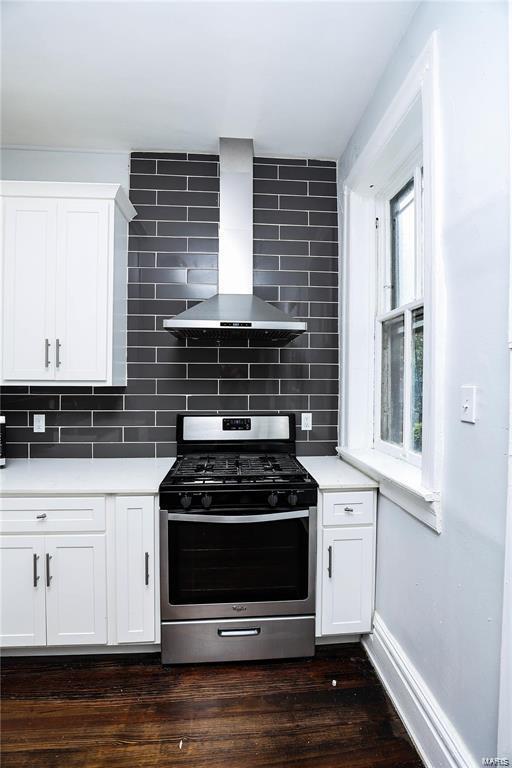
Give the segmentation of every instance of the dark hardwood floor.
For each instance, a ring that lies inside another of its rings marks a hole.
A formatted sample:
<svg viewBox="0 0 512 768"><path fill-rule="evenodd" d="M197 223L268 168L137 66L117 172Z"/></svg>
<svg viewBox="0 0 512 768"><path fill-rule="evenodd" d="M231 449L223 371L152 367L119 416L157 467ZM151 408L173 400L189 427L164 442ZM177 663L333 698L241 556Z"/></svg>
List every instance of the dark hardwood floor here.
<svg viewBox="0 0 512 768"><path fill-rule="evenodd" d="M192 768L299 768L422 768L422 764L359 644L320 649L315 659L163 668L157 655L4 659L2 665L2 767L7 768L163 768L174 766Z"/></svg>

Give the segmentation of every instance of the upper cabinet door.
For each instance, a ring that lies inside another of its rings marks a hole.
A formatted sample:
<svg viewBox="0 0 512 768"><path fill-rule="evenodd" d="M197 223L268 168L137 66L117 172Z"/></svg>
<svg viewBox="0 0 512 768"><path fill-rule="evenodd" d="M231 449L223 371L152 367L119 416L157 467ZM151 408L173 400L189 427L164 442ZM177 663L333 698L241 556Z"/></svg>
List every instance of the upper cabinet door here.
<svg viewBox="0 0 512 768"><path fill-rule="evenodd" d="M112 282L109 225L109 202L105 200L83 199L59 200L58 213L57 278L55 344L55 379L69 381L105 381L108 377L108 360L112 332L111 323L111 286Z"/></svg>
<svg viewBox="0 0 512 768"><path fill-rule="evenodd" d="M57 201L53 199L12 197L4 199L3 282L3 341L2 348L3 379L8 382L54 379L54 363L55 318L54 305L57 231Z"/></svg>
<svg viewBox="0 0 512 768"><path fill-rule="evenodd" d="M40 536L1 536L0 541L0 569L1 573L0 590L0 643L2 647L45 646L46 640L45 592L44 567L44 538Z"/></svg>

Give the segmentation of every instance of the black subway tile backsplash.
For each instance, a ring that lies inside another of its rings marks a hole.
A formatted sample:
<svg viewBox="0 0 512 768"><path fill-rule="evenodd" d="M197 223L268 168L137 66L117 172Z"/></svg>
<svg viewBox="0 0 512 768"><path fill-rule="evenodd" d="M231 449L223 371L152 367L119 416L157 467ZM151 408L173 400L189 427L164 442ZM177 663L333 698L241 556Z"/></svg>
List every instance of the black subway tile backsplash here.
<svg viewBox="0 0 512 768"><path fill-rule="evenodd" d="M300 180L315 181L336 182L336 168L330 168L310 166L287 166L283 165L279 167L279 179L288 180Z"/></svg>
<svg viewBox="0 0 512 768"><path fill-rule="evenodd" d="M333 454L337 437L338 405L338 254L336 167L334 161L254 157L254 294L308 323L308 331L283 348L234 340L220 344L177 340L162 329L162 319L176 314L217 292L218 272L219 170L217 154L137 152L132 154L130 196L138 215L129 228L128 385L116 388L68 387L4 387L0 409L7 415L9 454L14 457L42 457L85 458L173 456L176 452L176 414L181 411L291 411L298 414L298 455ZM46 433L34 433L32 429L33 413L46 414ZM313 412L313 431L304 433L300 428L300 412Z"/></svg>

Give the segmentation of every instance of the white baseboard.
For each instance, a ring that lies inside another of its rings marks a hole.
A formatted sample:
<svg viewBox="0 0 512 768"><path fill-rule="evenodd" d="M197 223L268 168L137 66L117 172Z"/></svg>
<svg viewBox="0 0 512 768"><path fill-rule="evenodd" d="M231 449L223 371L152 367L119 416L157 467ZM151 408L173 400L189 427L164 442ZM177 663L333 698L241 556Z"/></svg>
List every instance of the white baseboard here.
<svg viewBox="0 0 512 768"><path fill-rule="evenodd" d="M362 643L376 671L427 768L479 768L476 762L453 725L412 663L378 614L375 614L373 634L364 637Z"/></svg>

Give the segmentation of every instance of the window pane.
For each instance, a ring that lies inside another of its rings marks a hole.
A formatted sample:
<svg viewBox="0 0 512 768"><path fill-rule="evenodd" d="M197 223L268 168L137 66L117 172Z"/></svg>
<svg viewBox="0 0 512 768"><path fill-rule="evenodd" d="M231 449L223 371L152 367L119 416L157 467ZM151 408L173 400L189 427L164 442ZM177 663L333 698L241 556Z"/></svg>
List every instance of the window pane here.
<svg viewBox="0 0 512 768"><path fill-rule="evenodd" d="M391 226L391 309L407 304L415 298L415 211L414 182L412 178L390 202Z"/></svg>
<svg viewBox="0 0 512 768"><path fill-rule="evenodd" d="M412 312L412 372L411 427L412 431L411 440L412 446L414 451L421 452L422 448L422 421L423 387L423 348L424 326L424 315L423 306Z"/></svg>
<svg viewBox="0 0 512 768"><path fill-rule="evenodd" d="M404 366L404 317L400 316L382 323L382 365L381 388L381 440L401 445L403 441L403 388Z"/></svg>

